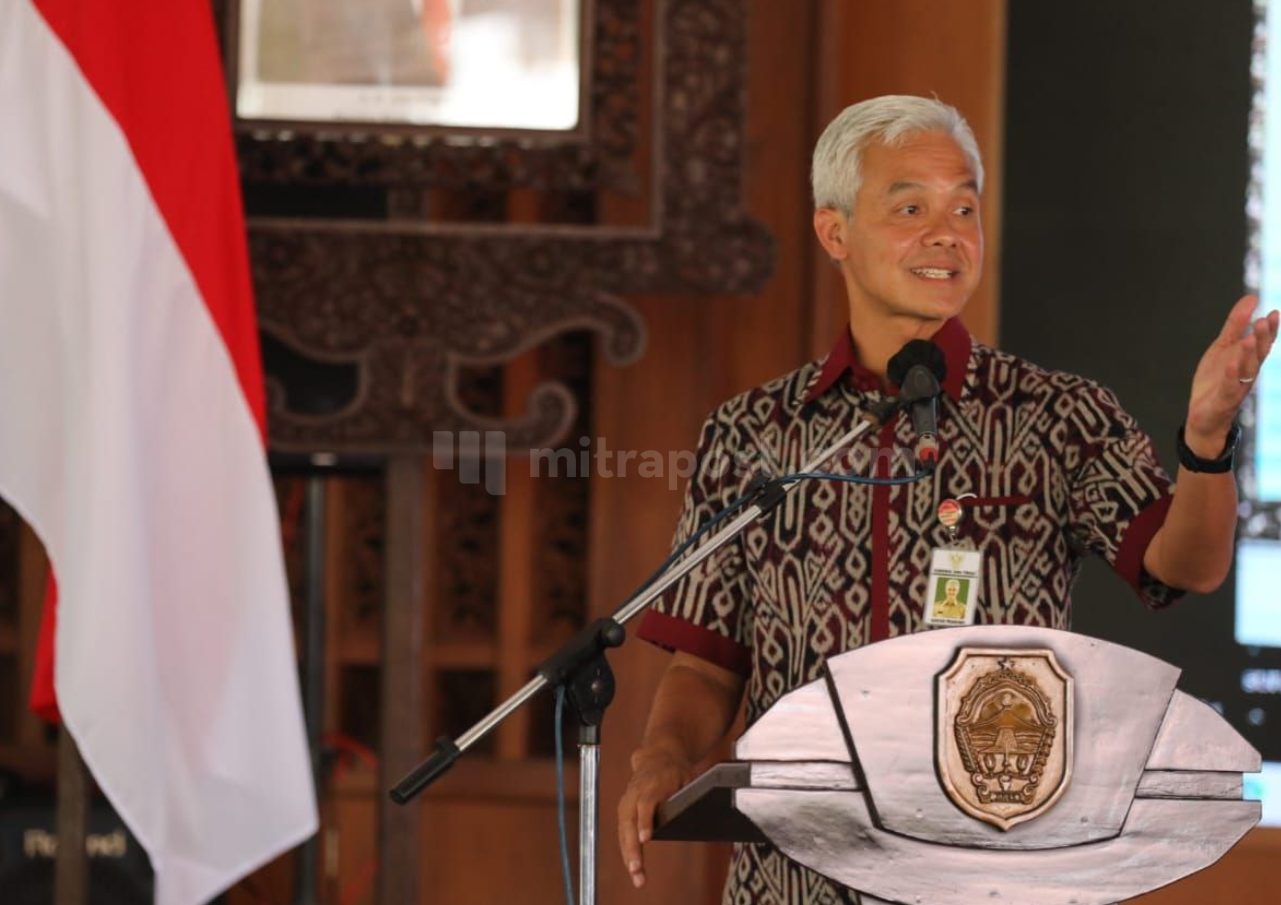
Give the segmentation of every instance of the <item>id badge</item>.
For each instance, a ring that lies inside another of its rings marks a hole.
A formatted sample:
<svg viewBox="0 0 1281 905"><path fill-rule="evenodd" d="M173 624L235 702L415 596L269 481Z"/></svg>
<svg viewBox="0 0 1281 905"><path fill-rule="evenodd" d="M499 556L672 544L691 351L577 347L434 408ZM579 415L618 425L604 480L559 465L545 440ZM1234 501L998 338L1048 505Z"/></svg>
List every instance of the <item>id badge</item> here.
<svg viewBox="0 0 1281 905"><path fill-rule="evenodd" d="M923 618L927 625L934 627L973 625L977 608L983 555L978 550L944 547L933 549Z"/></svg>

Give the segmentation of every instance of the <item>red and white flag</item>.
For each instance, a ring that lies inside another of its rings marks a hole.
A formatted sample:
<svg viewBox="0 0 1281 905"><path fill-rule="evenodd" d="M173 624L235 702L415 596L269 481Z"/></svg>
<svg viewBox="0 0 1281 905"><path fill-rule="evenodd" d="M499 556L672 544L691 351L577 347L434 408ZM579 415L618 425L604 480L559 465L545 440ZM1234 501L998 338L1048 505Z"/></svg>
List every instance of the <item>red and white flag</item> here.
<svg viewBox="0 0 1281 905"><path fill-rule="evenodd" d="M46 545L59 586L55 680L58 707L93 776L151 856L160 905L203 903L248 872L316 832L317 819L298 690L277 516L264 447L262 379L235 164L213 24L208 0L3 0L0 4L0 493L26 518Z"/></svg>

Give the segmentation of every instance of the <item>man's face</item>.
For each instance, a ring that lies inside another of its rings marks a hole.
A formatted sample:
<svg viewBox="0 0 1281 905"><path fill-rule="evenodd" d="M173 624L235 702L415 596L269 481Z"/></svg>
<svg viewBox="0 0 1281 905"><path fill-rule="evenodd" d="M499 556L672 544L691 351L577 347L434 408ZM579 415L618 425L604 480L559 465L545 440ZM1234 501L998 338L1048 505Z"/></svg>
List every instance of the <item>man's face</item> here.
<svg viewBox="0 0 1281 905"><path fill-rule="evenodd" d="M946 600L949 602L956 602L959 592L959 582L953 580L949 580L945 587Z"/></svg>
<svg viewBox="0 0 1281 905"><path fill-rule="evenodd" d="M944 132L923 132L907 135L900 145L892 147L877 143L863 149L862 180L850 218L834 213L844 221L844 234L838 257L854 310L862 309L868 313L925 320L943 320L959 313L980 281L984 247L975 174L960 147Z"/></svg>

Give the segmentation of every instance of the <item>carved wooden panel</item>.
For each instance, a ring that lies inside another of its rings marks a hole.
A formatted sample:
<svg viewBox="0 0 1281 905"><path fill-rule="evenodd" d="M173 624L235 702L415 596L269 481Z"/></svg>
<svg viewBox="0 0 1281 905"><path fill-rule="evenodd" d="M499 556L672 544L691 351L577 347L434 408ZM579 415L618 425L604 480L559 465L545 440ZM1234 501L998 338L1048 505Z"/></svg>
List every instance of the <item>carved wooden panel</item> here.
<svg viewBox="0 0 1281 905"><path fill-rule="evenodd" d="M763 226L745 215L742 198L746 0L592 0L590 74L584 128L570 135L492 135L387 129L237 126L252 262L267 365L270 443L277 453L331 452L363 460L432 452L434 432L504 431L508 449L547 447L595 436L592 374L636 361L644 351L647 328L626 296L679 293L687 306L693 296L756 292L773 269L773 242ZM458 734L527 679L540 660L586 620L592 482L586 475L530 478L527 459L508 459L508 493L495 496L484 483L466 483L458 463L425 468L424 535L394 557L389 512L409 513L407 495L386 499L381 477L332 476L329 482L327 728L376 749L383 762L374 796L438 733ZM451 779L474 772L484 790L513 794L513 778L544 767L552 748L552 709L549 695L487 739ZM414 879L414 858L387 847L379 874L384 901L411 901L388 891ZM409 639L409 624L422 627L423 644L412 656L387 654L389 638ZM523 796L550 816L550 769ZM406 621L407 588L422 574L420 621ZM286 492L279 498L286 524L299 522ZM417 808L441 821L440 804L426 797Z"/></svg>
<svg viewBox="0 0 1281 905"><path fill-rule="evenodd" d="M344 496L343 521L340 531L343 542L342 551L330 551L330 556L339 555L344 561L342 584L333 590L337 595L338 617L342 632L348 636L376 638L379 632L386 593L385 541L386 501L381 473L338 478Z"/></svg>
<svg viewBox="0 0 1281 905"><path fill-rule="evenodd" d="M434 639L447 643L492 639L497 629L498 615L497 578L494 560L497 538L500 498L487 492L483 484L465 484L451 478L440 481L439 531L435 541L439 547L435 579L437 605L430 616Z"/></svg>
<svg viewBox="0 0 1281 905"><path fill-rule="evenodd" d="M576 414L573 393L561 382L536 387L524 412L496 420L472 409L461 398L460 371L506 361L568 330L594 330L605 362L625 366L642 354L645 332L640 316L621 297L634 293L730 294L757 291L772 269L773 243L763 226L745 215L741 203L745 0L594 0L587 127L582 134L475 135L391 130L358 134L300 128L274 133L242 124L238 142L250 221L251 252L262 327L267 332L271 442L278 450L371 453L427 451L434 431L502 430L513 449L550 445L567 432ZM639 192L627 224L597 224L591 199ZM323 387L322 400L304 399L297 387ZM543 193L533 203L519 192Z"/></svg>
<svg viewBox="0 0 1281 905"><path fill-rule="evenodd" d="M586 575L591 476L580 468L575 474L551 474L540 468L540 477L534 482L533 533L536 543L536 568L530 578L532 583L530 624L532 636L526 640L537 650L547 650L567 640L588 622ZM596 441L591 424L593 397L591 383L593 359L589 335L573 332L545 346L539 358L540 373L565 384L581 406L568 434L566 445L591 455ZM522 460L514 466L534 470ZM584 438L590 444L583 449Z"/></svg>

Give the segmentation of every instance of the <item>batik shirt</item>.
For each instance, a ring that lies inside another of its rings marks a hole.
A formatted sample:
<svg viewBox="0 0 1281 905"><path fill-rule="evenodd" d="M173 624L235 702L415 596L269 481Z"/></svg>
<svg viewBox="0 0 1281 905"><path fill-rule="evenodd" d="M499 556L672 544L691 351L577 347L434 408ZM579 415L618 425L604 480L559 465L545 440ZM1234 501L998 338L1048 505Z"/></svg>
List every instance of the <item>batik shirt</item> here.
<svg viewBox="0 0 1281 905"><path fill-rule="evenodd" d="M804 481L768 514L694 570L646 614L637 634L663 647L696 655L745 676L749 726L789 690L819 678L826 659L859 646L923 628L931 553L939 546L970 546L983 552L976 624L1016 624L1068 629L1071 615L1070 590L1086 554L1101 555L1150 608L1165 606L1181 593L1148 576L1141 565L1147 546L1165 519L1173 490L1149 439L1108 390L1080 376L1046 370L974 341L957 320L949 320L934 337L947 363L938 419L939 463L935 475L914 484L872 487L826 481ZM847 330L828 356L725 402L705 421L676 536L679 543L745 492L755 477L793 473L852 429L860 413L886 397L880 379L859 365ZM857 901L853 894L792 862L769 845L737 845L723 901L732 905L824 905ZM911 421L897 416L853 443L834 470L861 475L904 476L915 470ZM957 499L964 513L954 539L938 518L939 502Z"/></svg>

